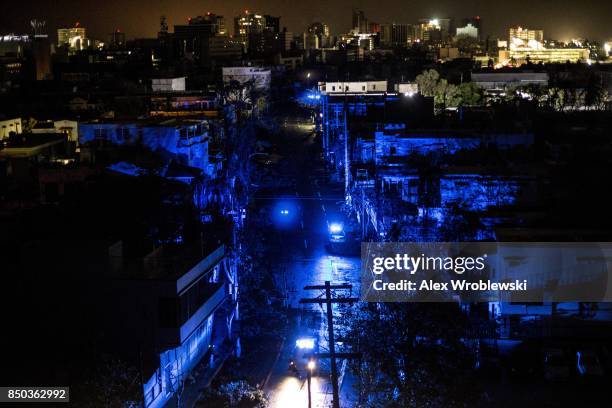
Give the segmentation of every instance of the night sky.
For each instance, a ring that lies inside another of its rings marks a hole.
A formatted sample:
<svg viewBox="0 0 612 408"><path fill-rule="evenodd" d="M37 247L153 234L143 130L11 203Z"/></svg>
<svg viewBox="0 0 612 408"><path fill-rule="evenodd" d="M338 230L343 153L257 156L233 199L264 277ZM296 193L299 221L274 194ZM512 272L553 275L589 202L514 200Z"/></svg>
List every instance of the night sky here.
<svg viewBox="0 0 612 408"><path fill-rule="evenodd" d="M104 40L115 27L127 33L128 38L154 36L158 30L160 14L166 15L171 29L174 24L186 22L187 17L211 11L225 16L228 28L233 31L233 17L245 9L256 12L281 16L281 24L294 32L302 32L309 22L320 21L329 24L332 34L346 32L351 26L351 7L362 8L371 21L409 23L419 18L481 16L485 33L505 37L509 26L518 25L544 29L545 37L566 40L572 37L583 37L601 40L612 39L612 28L610 21L612 14L612 0L463 0L414 0L410 1L390 0L220 0L213 1L191 0L100 0L96 1L78 0L18 0L5 3L0 18L0 33L28 33L30 19L35 18L46 20L49 34L54 34L58 26L72 26L76 20L89 30L89 36Z"/></svg>

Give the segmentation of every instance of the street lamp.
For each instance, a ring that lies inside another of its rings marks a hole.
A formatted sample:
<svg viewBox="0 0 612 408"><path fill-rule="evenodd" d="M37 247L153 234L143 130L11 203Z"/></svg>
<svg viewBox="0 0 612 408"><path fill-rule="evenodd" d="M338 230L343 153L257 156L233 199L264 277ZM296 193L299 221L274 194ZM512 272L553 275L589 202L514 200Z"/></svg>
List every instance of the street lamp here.
<svg viewBox="0 0 612 408"><path fill-rule="evenodd" d="M311 387L311 383L312 373L316 366L315 361L311 359L307 364L307 372L308 392L308 408L311 408L312 406Z"/></svg>

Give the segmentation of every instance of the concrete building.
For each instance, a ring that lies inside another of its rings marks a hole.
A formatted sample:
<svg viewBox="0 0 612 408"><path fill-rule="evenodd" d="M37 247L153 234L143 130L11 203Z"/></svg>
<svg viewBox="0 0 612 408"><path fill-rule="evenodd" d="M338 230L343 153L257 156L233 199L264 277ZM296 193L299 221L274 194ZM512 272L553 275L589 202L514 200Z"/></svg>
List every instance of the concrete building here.
<svg viewBox="0 0 612 408"><path fill-rule="evenodd" d="M304 49L312 49L325 48L330 46L330 34L329 27L325 24L321 22L315 22L310 24L304 34ZM306 41L307 37L309 42L307 47ZM311 46L316 43L316 47Z"/></svg>
<svg viewBox="0 0 612 408"><path fill-rule="evenodd" d="M163 407L178 390L181 384L200 361L207 356L211 358L216 313L230 297L231 282L225 277L232 274L231 267L225 257L225 248L221 246L198 255L192 252L184 252L172 253L162 246L144 258L144 268L141 280L149 281L149 285L144 285L136 280L134 287L124 289L132 292L136 297L143 306L135 310L153 307L153 316L159 316L154 343L157 351L145 368L143 383L144 406L148 408ZM126 321L132 321L135 328L142 327L136 314L128 312L136 308L126 306L120 310L128 311ZM113 245L111 254L120 256L121 246ZM224 331L231 336L231 319Z"/></svg>
<svg viewBox="0 0 612 408"><path fill-rule="evenodd" d="M262 90L267 90L270 88L271 78L271 72L269 69L260 67L222 67L222 74L223 82L226 86L232 81L236 81L242 84L251 81L253 81L255 89Z"/></svg>
<svg viewBox="0 0 612 408"><path fill-rule="evenodd" d="M477 86L486 90L505 90L512 87L529 85L548 86L549 77L547 73L527 72L489 72L485 73L472 73L471 76L472 82L476 83Z"/></svg>
<svg viewBox="0 0 612 408"><path fill-rule="evenodd" d="M78 147L78 122L71 120L49 120L45 121L37 121L30 131L33 134L40 134L51 133L62 134L66 135L68 142L74 143L75 147Z"/></svg>
<svg viewBox="0 0 612 408"><path fill-rule="evenodd" d="M245 51L250 53L257 54L273 53L279 50L280 46L280 17L251 13L246 9L244 13L234 18L234 38L241 42Z"/></svg>
<svg viewBox="0 0 612 408"><path fill-rule="evenodd" d="M568 62L575 63L580 61L585 62L590 58L590 50L587 48L541 48L521 47L511 48L508 50L499 50L499 54L498 59L500 64L505 65L513 61L517 66L527 62L538 63L563 63Z"/></svg>
<svg viewBox="0 0 612 408"><path fill-rule="evenodd" d="M319 86L320 91L328 95L337 94L356 94L379 93L383 93L387 92L387 81L367 81L363 82L329 82L321 83Z"/></svg>
<svg viewBox="0 0 612 408"><path fill-rule="evenodd" d="M414 41L413 34L413 27L409 24L399 24L393 23L391 24L381 24L380 29L380 41L382 46L392 46L401 47L406 46Z"/></svg>
<svg viewBox="0 0 612 408"><path fill-rule="evenodd" d="M230 38L225 25L225 20L223 16L217 15L210 12L203 16L197 16L189 19L188 24L178 25L174 25L174 32L172 35L175 55L182 58L192 58L202 65L206 65L210 64L210 60L218 58L225 59L239 58L242 53L242 48L239 41L234 41Z"/></svg>
<svg viewBox="0 0 612 408"><path fill-rule="evenodd" d="M174 78L152 78L152 92L184 92L186 89L186 85L185 83L186 77L178 77Z"/></svg>
<svg viewBox="0 0 612 408"><path fill-rule="evenodd" d="M459 37L467 37L477 39L479 38L479 32L478 28L474 26L470 23L469 23L463 27L457 27L456 30L456 36Z"/></svg>
<svg viewBox="0 0 612 408"><path fill-rule="evenodd" d="M533 30L524 28L520 27L514 27L509 29L509 34L508 36L509 44L512 44L515 39L521 40L527 42L531 40L537 41L541 43L544 39L543 34L543 30Z"/></svg>
<svg viewBox="0 0 612 408"><path fill-rule="evenodd" d="M9 137L9 134L13 132L17 134L22 134L22 122L21 118L13 118L15 119L0 120L0 142Z"/></svg>
<svg viewBox="0 0 612 408"><path fill-rule="evenodd" d="M174 161L182 165L200 169L209 174L214 170L209 160L209 143L213 126L208 119L184 119L160 117L152 120L130 121L98 121L79 123L79 143L81 147L81 161L95 163L106 149L111 149L115 146L144 146L152 152L157 154L167 162Z"/></svg>

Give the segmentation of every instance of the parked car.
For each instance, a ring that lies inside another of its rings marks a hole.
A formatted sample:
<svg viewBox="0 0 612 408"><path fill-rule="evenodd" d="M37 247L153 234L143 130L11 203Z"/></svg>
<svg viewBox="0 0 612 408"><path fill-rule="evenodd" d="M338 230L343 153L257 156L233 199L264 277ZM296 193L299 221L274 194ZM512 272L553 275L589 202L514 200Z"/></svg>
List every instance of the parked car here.
<svg viewBox="0 0 612 408"><path fill-rule="evenodd" d="M584 349L576 351L576 364L577 372L582 376L601 376L604 374L602 366L598 356L593 350Z"/></svg>
<svg viewBox="0 0 612 408"><path fill-rule="evenodd" d="M564 353L561 349L548 349L544 351L544 378L547 380L563 380L569 378L570 374L570 367Z"/></svg>

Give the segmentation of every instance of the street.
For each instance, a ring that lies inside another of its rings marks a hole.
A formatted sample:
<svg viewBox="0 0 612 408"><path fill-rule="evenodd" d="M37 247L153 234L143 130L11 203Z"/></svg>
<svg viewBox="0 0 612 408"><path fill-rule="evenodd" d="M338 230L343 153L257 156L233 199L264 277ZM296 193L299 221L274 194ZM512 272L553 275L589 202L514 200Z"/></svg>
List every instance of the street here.
<svg viewBox="0 0 612 408"><path fill-rule="evenodd" d="M335 283L349 283L353 285L352 295L356 296L359 289L359 258L330 253L326 247L329 223L341 219L342 188L340 184L327 183L324 176L324 164L318 157L312 126L285 125L282 139L278 143L279 153L288 159L289 166L287 170L295 182L293 191L284 191L278 195L278 200L296 213L295 217L279 228L277 237L281 250L277 261L280 286L285 291L287 306L291 309L288 334L265 388L271 407L307 407L308 395L305 370L300 370L299 377L288 370L289 362L296 354L296 340L303 336L317 337L320 349L327 350L327 326L324 316L325 308L317 304L299 305L299 299L320 296L317 291L305 291L303 286L323 284L326 280ZM330 407L332 396L328 361L316 361L317 368L312 375L312 407ZM342 379L344 363L338 359L339 374Z"/></svg>

